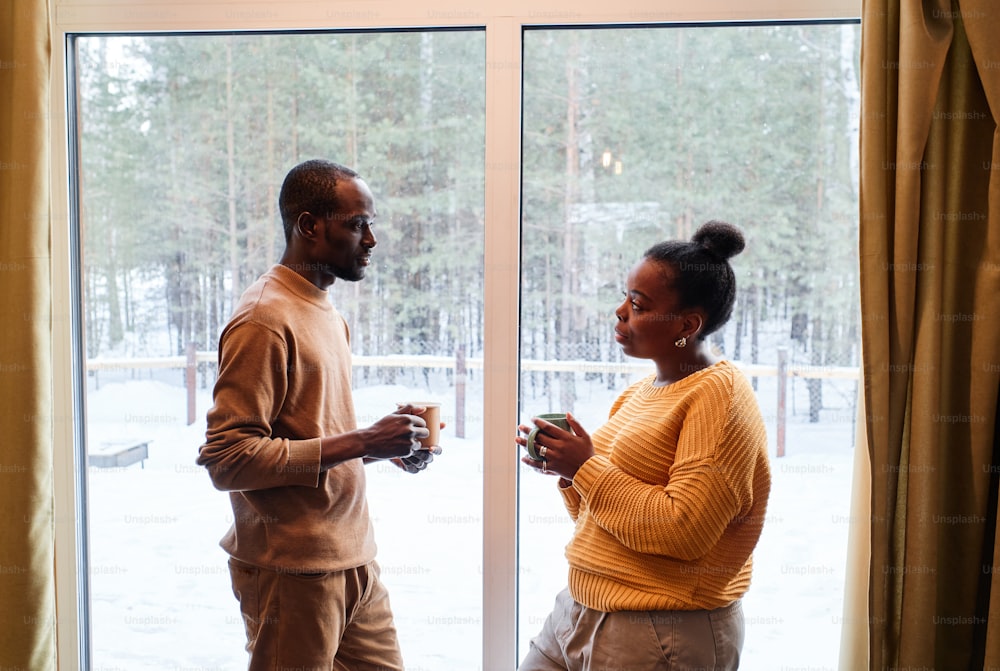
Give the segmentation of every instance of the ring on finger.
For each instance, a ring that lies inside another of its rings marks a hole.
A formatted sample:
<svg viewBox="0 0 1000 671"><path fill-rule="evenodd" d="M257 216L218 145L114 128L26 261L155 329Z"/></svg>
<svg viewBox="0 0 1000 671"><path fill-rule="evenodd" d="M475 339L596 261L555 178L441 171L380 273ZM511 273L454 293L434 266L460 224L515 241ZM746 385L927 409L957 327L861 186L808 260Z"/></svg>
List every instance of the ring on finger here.
<svg viewBox="0 0 1000 671"><path fill-rule="evenodd" d="M546 458L547 451L547 447L543 445L539 445L538 453L542 460L545 460Z"/></svg>

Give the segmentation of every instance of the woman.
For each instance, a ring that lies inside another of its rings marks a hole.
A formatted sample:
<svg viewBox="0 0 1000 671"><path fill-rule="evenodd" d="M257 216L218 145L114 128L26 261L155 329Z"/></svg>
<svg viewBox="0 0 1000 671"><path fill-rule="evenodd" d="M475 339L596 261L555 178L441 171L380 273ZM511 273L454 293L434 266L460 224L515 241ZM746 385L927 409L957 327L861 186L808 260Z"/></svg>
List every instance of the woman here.
<svg viewBox="0 0 1000 671"><path fill-rule="evenodd" d="M523 671L623 669L737 670L745 629L739 601L751 583L752 553L762 529L770 487L770 477L763 420L750 384L731 362L715 357L706 339L729 320L736 293L735 275L727 259L744 250L744 238L735 226L715 221L704 224L689 242L669 241L652 246L628 275L624 300L616 310L615 338L626 355L653 360L657 372L629 387L613 404L608 421L591 436L569 415L570 432L538 418L535 445L542 459L522 458L523 462L541 472L559 475L559 490L576 527L566 551L570 579L519 669ZM516 442L525 447L525 436L517 436Z"/></svg>

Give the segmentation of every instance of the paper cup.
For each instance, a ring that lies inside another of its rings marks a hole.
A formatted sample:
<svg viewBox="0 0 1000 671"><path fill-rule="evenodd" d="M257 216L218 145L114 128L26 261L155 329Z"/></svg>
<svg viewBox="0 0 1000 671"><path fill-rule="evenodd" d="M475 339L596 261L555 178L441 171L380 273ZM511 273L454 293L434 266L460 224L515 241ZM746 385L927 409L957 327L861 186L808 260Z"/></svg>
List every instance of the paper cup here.
<svg viewBox="0 0 1000 671"><path fill-rule="evenodd" d="M425 412L419 416L425 420L429 433L429 437L420 441L421 445L426 448L434 447L439 445L440 437L440 431L441 403L428 401L411 401L399 405L421 406L426 408Z"/></svg>

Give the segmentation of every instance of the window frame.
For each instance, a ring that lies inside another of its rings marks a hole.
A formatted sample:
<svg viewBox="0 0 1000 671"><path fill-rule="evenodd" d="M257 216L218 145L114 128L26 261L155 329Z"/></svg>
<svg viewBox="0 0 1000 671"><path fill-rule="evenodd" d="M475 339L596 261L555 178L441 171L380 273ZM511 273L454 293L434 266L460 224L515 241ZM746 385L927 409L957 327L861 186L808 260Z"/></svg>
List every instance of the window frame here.
<svg viewBox="0 0 1000 671"><path fill-rule="evenodd" d="M512 671L517 667L517 460L510 458L511 430L517 423L518 363L519 324L520 232L521 63L524 28L543 26L636 26L679 23L826 20L857 20L861 13L861 0L751 0L743 5L727 0L622 0L612 5L594 0L515 0L483 6L473 0L426 0L418 4L406 0L298 1L274 5L242 0L54 0L51 6L51 154L52 334L54 443L57 447L54 472L58 668L90 669L88 551L84 525L86 509L86 469L81 466L85 435L81 292L82 249L70 168L79 164L69 123L76 118L76 101L69 99L67 85L75 76L70 48L74 34L113 33L260 31L474 27L486 30L485 332L484 405L495 410L485 414L483 465L483 670Z"/></svg>

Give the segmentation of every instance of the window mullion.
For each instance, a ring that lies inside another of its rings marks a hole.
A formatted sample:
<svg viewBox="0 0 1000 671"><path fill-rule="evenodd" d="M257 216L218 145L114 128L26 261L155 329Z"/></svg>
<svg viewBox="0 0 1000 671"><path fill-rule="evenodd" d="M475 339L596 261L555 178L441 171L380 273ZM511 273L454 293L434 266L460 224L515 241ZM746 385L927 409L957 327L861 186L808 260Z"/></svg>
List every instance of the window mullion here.
<svg viewBox="0 0 1000 671"><path fill-rule="evenodd" d="M518 370L519 224L521 28L519 22L508 18L496 18L487 22L486 105L486 149L485 328L483 485L484 489L483 616L483 669L490 671L512 671L516 666L516 582L517 568L516 513L517 461L514 457L513 428L516 424Z"/></svg>

